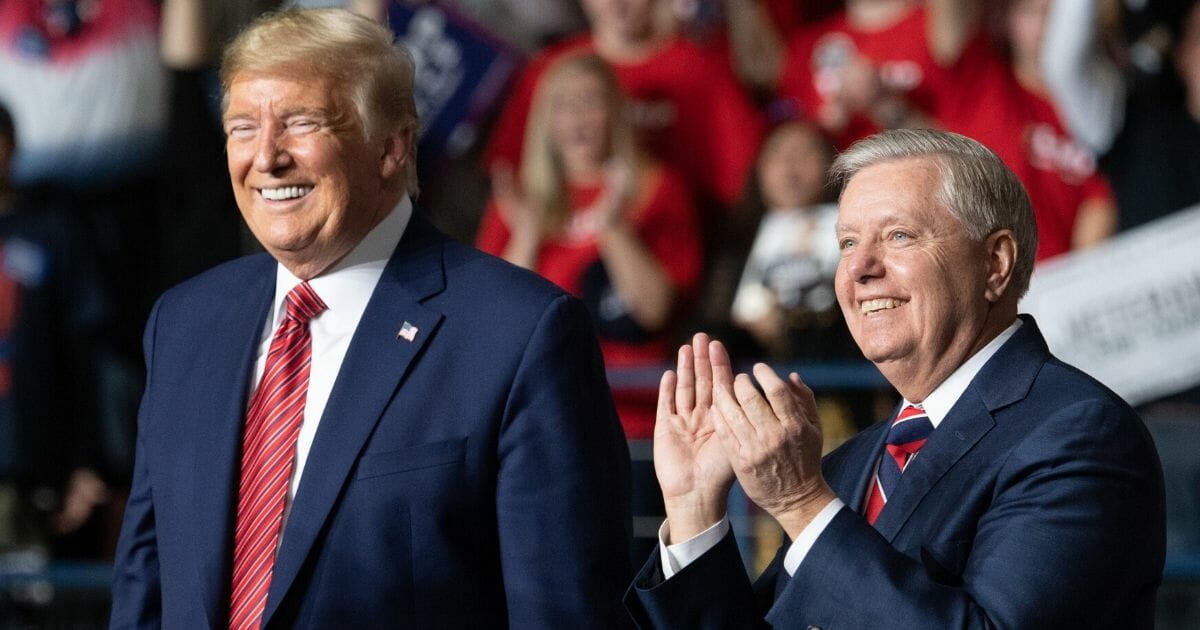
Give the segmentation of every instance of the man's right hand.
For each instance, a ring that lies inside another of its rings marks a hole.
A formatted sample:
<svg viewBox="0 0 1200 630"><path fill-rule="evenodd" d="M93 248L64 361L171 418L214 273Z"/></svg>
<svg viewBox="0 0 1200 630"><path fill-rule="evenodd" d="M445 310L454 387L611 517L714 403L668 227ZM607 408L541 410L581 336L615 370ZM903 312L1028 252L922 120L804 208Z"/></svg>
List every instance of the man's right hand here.
<svg viewBox="0 0 1200 630"><path fill-rule="evenodd" d="M692 345L680 347L676 372L666 371L661 379L654 439L654 462L659 483L662 490L669 527L669 543L674 544L688 539L717 523L726 513L728 492L734 479L732 468L714 432L713 423L712 369L709 357L709 337L703 333L696 333Z"/></svg>

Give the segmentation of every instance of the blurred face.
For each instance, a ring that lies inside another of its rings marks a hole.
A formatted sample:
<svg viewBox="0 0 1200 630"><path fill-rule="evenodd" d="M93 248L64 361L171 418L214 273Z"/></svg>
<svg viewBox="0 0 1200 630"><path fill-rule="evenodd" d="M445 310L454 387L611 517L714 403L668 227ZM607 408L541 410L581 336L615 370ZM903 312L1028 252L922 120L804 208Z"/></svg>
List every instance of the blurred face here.
<svg viewBox="0 0 1200 630"><path fill-rule="evenodd" d="M819 135L804 125L797 123L787 123L772 133L765 144L759 166L759 183L767 208L800 208L819 202L822 195L825 173L828 166L828 154Z"/></svg>
<svg viewBox="0 0 1200 630"><path fill-rule="evenodd" d="M989 308L987 292L988 258L982 244L970 241L960 223L934 200L941 180L934 163L922 157L880 163L863 169L848 182L839 205L838 237L842 254L835 278L835 287L847 324L861 350L909 400L920 400L977 349Z"/></svg>
<svg viewBox="0 0 1200 630"><path fill-rule="evenodd" d="M1035 67L1039 58L1044 30L1050 5L1048 0L1011 0L1007 15L1007 28L1009 41L1012 47L1014 62L1020 65L1031 64Z"/></svg>
<svg viewBox="0 0 1200 630"><path fill-rule="evenodd" d="M297 79L288 75L244 72L234 76L230 85L224 123L227 139L227 159L236 200L249 227L268 252L304 280L319 274L350 251L386 215L398 199L387 182L404 160L397 162L393 154L395 138L365 141L352 106L337 97L343 91L330 79Z"/></svg>
<svg viewBox="0 0 1200 630"><path fill-rule="evenodd" d="M584 174L593 171L604 164L610 149L608 145L611 118L610 101L603 81L595 75L581 71L572 71L563 75L551 97L550 108L551 140L566 167L568 173Z"/></svg>
<svg viewBox="0 0 1200 630"><path fill-rule="evenodd" d="M593 30L612 34L626 41L643 41L653 36L654 32L655 5L660 0L584 0L583 5Z"/></svg>

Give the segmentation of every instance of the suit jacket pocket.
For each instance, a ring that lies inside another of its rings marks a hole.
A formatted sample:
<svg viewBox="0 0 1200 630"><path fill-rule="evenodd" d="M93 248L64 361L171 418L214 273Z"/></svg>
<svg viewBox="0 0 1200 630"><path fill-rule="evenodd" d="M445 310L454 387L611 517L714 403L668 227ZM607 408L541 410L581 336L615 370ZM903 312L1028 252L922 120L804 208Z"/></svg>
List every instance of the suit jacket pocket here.
<svg viewBox="0 0 1200 630"><path fill-rule="evenodd" d="M385 452L365 454L359 462L356 479L363 479L459 463L464 460L465 454L466 438L456 438L437 442L415 445Z"/></svg>

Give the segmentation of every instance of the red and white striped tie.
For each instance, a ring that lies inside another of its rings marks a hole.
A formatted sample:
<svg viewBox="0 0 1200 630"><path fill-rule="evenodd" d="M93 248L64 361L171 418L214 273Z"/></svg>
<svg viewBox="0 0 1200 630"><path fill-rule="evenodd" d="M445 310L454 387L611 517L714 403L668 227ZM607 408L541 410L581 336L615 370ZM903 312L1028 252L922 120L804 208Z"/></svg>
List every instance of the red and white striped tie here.
<svg viewBox="0 0 1200 630"><path fill-rule="evenodd" d="M906 405L899 414L889 430L886 440L886 455L882 456L868 496L866 515L869 523L874 524L887 501L899 485L903 473L912 457L925 445L934 428L928 416L920 406Z"/></svg>
<svg viewBox="0 0 1200 630"><path fill-rule="evenodd" d="M251 399L245 425L236 521L230 616L230 629L235 630L251 630L259 628L269 589L289 484L294 465L294 451L305 409L311 362L311 337L308 327L308 320L328 308L306 281L291 290L286 298L286 314L271 343L262 377Z"/></svg>

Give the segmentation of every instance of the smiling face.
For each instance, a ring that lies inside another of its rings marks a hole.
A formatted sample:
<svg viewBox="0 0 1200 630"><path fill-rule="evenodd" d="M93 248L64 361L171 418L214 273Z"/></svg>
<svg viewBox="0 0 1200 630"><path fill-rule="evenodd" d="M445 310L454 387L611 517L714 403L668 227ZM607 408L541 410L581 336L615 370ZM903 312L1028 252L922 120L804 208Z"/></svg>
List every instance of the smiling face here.
<svg viewBox="0 0 1200 630"><path fill-rule="evenodd" d="M227 137L227 159L236 200L248 226L267 251L299 278L314 278L348 253L397 203L401 193L395 178L407 152L407 136L392 134L366 140L350 100L337 98L343 91L330 79L299 79L290 74L242 72L231 80L224 120Z"/></svg>
<svg viewBox="0 0 1200 630"><path fill-rule="evenodd" d="M561 76L551 97L549 119L552 143L560 157L569 176L574 175L583 176L598 171L608 157L610 150L609 144L611 108L611 100L600 77L582 70L572 70Z"/></svg>
<svg viewBox="0 0 1200 630"><path fill-rule="evenodd" d="M792 122L783 125L773 132L765 142L759 164L759 183L767 208L799 209L820 202L824 189L825 173L829 165L829 152L823 145L823 141L816 131L802 123Z"/></svg>
<svg viewBox="0 0 1200 630"><path fill-rule="evenodd" d="M848 326L865 357L875 363L894 386L910 401L919 401L997 333L988 316L995 296L988 291L989 257L986 244L970 240L961 224L935 200L942 181L933 158L909 158L878 163L862 169L847 183L839 205L838 236L842 254L834 285Z"/></svg>

